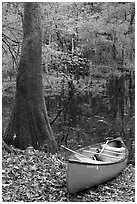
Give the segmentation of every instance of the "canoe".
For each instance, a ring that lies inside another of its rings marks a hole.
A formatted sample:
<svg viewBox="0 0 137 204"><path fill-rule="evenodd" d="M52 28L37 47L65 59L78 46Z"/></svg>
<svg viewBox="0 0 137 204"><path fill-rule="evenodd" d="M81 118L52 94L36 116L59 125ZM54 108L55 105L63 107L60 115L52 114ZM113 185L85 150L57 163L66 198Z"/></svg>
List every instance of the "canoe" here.
<svg viewBox="0 0 137 204"><path fill-rule="evenodd" d="M76 152L72 151L73 152L70 156L68 161L67 178L67 188L69 193L72 194L76 193L80 191L103 183L115 177L126 167L128 159L128 155L129 153L127 148L122 139L121 137L115 139L107 141L104 143L93 145L79 149Z"/></svg>

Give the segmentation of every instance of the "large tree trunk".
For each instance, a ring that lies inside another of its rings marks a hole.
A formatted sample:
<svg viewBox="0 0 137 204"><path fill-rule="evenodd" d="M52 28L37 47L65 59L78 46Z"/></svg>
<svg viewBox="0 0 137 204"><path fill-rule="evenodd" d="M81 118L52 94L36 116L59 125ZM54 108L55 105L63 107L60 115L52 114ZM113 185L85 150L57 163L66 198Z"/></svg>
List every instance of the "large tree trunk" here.
<svg viewBox="0 0 137 204"><path fill-rule="evenodd" d="M41 33L40 12L39 3L33 3L24 3L24 10L23 33L23 42L21 55L18 70L16 82L16 91L15 102L10 121L8 127L6 131L4 140L9 144L13 144L14 146L19 148L24 149L31 145L35 148L40 148L46 141L46 143L52 152L57 150L57 146L48 118L43 94L42 77L42 61L41 56L42 58Z"/></svg>

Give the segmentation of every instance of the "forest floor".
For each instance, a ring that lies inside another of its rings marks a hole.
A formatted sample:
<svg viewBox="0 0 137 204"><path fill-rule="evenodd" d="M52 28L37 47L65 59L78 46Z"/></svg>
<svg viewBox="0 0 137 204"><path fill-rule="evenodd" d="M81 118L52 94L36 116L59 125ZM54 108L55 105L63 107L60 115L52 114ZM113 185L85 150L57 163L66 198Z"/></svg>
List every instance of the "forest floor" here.
<svg viewBox="0 0 137 204"><path fill-rule="evenodd" d="M44 152L36 150L30 147L24 151L16 149L16 153L12 153L10 154L3 150L3 158L2 165L3 163L2 178L2 198L4 202L15 202L19 201L28 202L48 201L55 202L63 201L70 202L82 202L86 201L95 202L135 202L135 167L130 163L121 174L112 180L93 188L88 189L73 195L69 194L66 187L66 177L67 163L61 155L48 155Z"/></svg>

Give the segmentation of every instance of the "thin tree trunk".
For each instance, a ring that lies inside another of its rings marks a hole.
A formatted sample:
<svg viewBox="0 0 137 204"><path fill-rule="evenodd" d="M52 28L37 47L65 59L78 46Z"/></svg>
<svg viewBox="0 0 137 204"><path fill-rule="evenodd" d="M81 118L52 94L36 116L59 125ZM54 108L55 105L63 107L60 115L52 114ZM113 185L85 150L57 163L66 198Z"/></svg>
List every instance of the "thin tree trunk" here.
<svg viewBox="0 0 137 204"><path fill-rule="evenodd" d="M43 94L42 77L42 59L41 33L40 12L39 3L24 3L24 10L23 33L24 31L23 39L23 43L20 61L18 69L17 77L16 82L16 91L15 102L10 121L7 130L5 134L5 140L8 144L12 144L16 147L24 149L31 145L35 148L40 148L44 143L48 144L48 148L53 152L57 150L57 144L54 137L53 132L50 125L48 117Z"/></svg>

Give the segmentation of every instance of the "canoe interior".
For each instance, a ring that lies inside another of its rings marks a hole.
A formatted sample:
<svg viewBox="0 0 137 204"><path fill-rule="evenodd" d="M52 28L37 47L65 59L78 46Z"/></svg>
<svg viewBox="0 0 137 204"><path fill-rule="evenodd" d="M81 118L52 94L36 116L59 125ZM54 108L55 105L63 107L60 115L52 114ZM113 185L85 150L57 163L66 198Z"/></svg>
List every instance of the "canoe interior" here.
<svg viewBox="0 0 137 204"><path fill-rule="evenodd" d="M112 147L121 148L123 145L121 141L119 140L114 140L116 141L109 142L109 146Z"/></svg>
<svg viewBox="0 0 137 204"><path fill-rule="evenodd" d="M99 164L106 163L113 163L118 162L122 160L127 156L127 152L125 147L122 141L118 139L116 140L114 140L107 143L107 146L106 143L99 144L93 145L95 146L90 146L77 150L77 152L84 156L83 157L77 154L72 154L70 157L69 161L72 162L72 161L88 163L95 163ZM103 148L103 152L101 153L102 148Z"/></svg>

